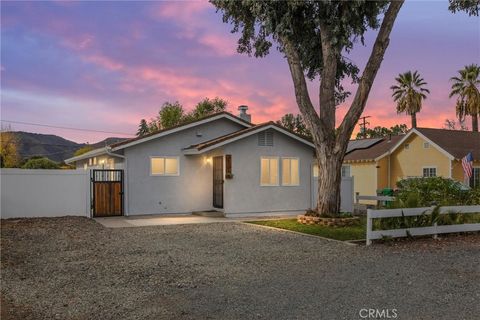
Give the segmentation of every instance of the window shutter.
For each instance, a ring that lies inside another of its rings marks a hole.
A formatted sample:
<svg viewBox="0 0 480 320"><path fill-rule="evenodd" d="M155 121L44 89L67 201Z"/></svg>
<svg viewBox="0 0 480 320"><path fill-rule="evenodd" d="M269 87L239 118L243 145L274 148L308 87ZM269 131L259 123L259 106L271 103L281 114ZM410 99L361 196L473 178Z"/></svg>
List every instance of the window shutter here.
<svg viewBox="0 0 480 320"><path fill-rule="evenodd" d="M225 156L225 174L226 178L230 178L233 177L232 170L232 156L228 154L226 155Z"/></svg>

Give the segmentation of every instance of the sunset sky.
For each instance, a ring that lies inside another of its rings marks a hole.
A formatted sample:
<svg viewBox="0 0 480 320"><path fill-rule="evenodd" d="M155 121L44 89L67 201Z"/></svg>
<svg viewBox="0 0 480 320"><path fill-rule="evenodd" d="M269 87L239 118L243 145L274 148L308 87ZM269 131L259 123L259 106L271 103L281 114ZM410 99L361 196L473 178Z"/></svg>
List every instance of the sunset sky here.
<svg viewBox="0 0 480 320"><path fill-rule="evenodd" d="M107 131L134 135L140 119L154 117L163 102L178 100L188 110L204 97L221 97L229 101L229 109L237 114L236 107L241 104L249 105L254 123L278 119L287 112L298 113L287 63L281 55L273 50L267 58L257 59L236 53L236 42L238 35L230 33L231 26L223 23L221 16L209 2L52 2L1 2L1 119ZM371 126L379 125L388 126L400 123L411 123L406 116L396 114L389 87L398 73L417 69L427 82L431 93L418 116L419 127L442 127L446 118L455 119L454 100L448 98L450 86L449 79L466 64L480 63L480 26L478 17L469 17L464 13L453 14L447 10L448 1L407 1L401 10L391 36L391 42L371 92L364 115L370 115ZM119 134L86 132L13 124L13 130L56 134L78 142L95 142L109 136L123 136ZM368 32L365 48L359 44L349 57L363 69L370 52L376 31ZM318 102L318 80L310 83L310 95ZM338 109L338 117L342 117L348 105L349 100ZM356 90L348 82L346 87Z"/></svg>

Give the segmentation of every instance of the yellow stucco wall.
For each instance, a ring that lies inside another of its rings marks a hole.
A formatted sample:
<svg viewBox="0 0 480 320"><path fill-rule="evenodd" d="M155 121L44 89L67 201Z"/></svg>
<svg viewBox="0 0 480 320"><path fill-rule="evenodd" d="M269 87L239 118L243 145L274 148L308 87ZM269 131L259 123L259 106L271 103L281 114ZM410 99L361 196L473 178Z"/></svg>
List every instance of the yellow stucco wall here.
<svg viewBox="0 0 480 320"><path fill-rule="evenodd" d="M376 195L377 184L376 177L376 167L375 162L366 162L364 163L350 163L350 172L354 179L354 192L357 193L357 192L361 195L365 195L372 196Z"/></svg>
<svg viewBox="0 0 480 320"><path fill-rule="evenodd" d="M392 185L395 185L397 181L407 177L421 177L423 174L423 167L436 167L437 176L450 177L450 159L444 154L430 144L429 148L424 148L424 144L425 140L413 133L409 138L400 145L391 155L391 172L390 176ZM409 148L405 149L405 144L409 144Z"/></svg>
<svg viewBox="0 0 480 320"><path fill-rule="evenodd" d="M376 163L377 179L377 184L376 189L379 189L390 188L388 176L389 168L388 169L389 161L389 157L387 156L381 159Z"/></svg>
<svg viewBox="0 0 480 320"><path fill-rule="evenodd" d="M464 177L463 168L460 160L455 160L453 161L452 162L452 179L456 180L460 182L464 182ZM480 161L478 161L474 160L474 164L472 165L475 167L479 167L480 169Z"/></svg>

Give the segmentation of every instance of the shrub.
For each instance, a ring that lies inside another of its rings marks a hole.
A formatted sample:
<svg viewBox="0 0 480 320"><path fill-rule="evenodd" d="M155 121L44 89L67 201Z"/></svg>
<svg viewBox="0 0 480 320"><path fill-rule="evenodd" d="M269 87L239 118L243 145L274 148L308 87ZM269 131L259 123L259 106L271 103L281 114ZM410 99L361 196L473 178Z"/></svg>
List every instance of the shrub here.
<svg viewBox="0 0 480 320"><path fill-rule="evenodd" d="M24 169L59 169L59 165L55 162L47 158L42 157L44 158L36 158L30 159L21 167Z"/></svg>
<svg viewBox="0 0 480 320"><path fill-rule="evenodd" d="M427 178L411 178L402 180L397 182L398 190L396 194L396 207L424 207L434 205L432 204L443 206L452 205L480 204L480 193L477 188L470 190L459 182L450 179L439 177L429 177Z"/></svg>

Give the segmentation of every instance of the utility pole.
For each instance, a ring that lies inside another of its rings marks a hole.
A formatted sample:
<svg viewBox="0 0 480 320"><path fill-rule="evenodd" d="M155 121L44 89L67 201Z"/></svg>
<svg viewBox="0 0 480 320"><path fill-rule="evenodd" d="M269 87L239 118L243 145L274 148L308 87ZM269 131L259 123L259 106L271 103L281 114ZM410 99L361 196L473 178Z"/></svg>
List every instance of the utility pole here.
<svg viewBox="0 0 480 320"><path fill-rule="evenodd" d="M362 134L364 139L368 138L367 137L367 133L366 132L367 127L366 126L370 124L370 123L366 121L366 119L372 117L370 116L363 116L365 117L360 117L359 125L360 127L360 131Z"/></svg>

